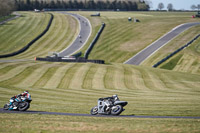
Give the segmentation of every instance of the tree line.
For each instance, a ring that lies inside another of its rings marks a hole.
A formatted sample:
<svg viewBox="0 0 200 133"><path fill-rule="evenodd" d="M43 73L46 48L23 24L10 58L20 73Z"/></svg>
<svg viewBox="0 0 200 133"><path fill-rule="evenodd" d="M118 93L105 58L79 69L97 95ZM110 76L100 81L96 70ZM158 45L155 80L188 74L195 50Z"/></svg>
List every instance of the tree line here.
<svg viewBox="0 0 200 133"><path fill-rule="evenodd" d="M2 16L6 16L11 14L15 9L16 11L16 4L14 0L0 0L0 18Z"/></svg>
<svg viewBox="0 0 200 133"><path fill-rule="evenodd" d="M150 9L149 5L142 0L104 0L106 1L98 0L53 0L49 1L41 0L15 0L16 2L17 10L22 11L28 10L39 9L41 10L46 8L49 9L58 9L73 10L71 9L77 10L81 9L90 10L114 10L133 11L146 11Z"/></svg>

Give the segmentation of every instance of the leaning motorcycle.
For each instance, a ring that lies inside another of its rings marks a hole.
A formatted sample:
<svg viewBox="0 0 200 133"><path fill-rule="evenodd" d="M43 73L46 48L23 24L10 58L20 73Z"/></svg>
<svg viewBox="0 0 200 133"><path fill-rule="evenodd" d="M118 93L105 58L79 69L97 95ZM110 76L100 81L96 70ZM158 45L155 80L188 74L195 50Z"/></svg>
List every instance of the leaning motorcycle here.
<svg viewBox="0 0 200 133"><path fill-rule="evenodd" d="M26 111L26 110L30 108L30 104L32 100L33 99L29 98L28 99L24 97L22 97L20 102L17 102L13 100L15 99L10 99L10 102L14 102L12 103L13 109L12 110ZM9 109L11 105L9 104L11 103L8 103L4 105L4 109L7 110Z"/></svg>
<svg viewBox="0 0 200 133"><path fill-rule="evenodd" d="M113 101L115 102L110 105L112 106L107 106L109 101L102 98L101 98L99 99L98 100L98 105L92 108L90 112L92 114L90 115L95 115L99 114L104 115L119 115L126 109L122 108L128 104L128 102L124 101L119 101L121 100Z"/></svg>

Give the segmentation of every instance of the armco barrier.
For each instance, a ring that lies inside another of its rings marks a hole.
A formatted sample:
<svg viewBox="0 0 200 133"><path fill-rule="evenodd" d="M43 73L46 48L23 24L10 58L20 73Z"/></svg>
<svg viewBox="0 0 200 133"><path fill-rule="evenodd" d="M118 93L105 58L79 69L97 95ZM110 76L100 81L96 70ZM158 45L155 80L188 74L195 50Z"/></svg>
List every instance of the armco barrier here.
<svg viewBox="0 0 200 133"><path fill-rule="evenodd" d="M186 44L172 53L161 60L157 62L157 63L152 66L152 67L156 68L157 67L164 62L179 52L190 45L192 42L193 44L193 40L194 41L200 37L200 34L198 35Z"/></svg>
<svg viewBox="0 0 200 133"><path fill-rule="evenodd" d="M105 26L105 23L102 23L102 25L99 30L94 39L91 43L89 47L88 48L85 53L84 58L88 59L88 57L92 49L97 41Z"/></svg>
<svg viewBox="0 0 200 133"><path fill-rule="evenodd" d="M53 57L48 57L44 58L36 57L35 60L37 61L41 61L56 62L71 62L78 63L78 62L80 63L84 63L88 62L100 64L104 64L106 63L102 60L88 60L84 58L69 59L63 59L60 57L55 57L57 58Z"/></svg>
<svg viewBox="0 0 200 133"><path fill-rule="evenodd" d="M50 27L54 17L53 14L49 13L51 16L51 17L47 26L45 30L39 35L25 46L19 50L15 52L9 54L1 55L0 54L0 58L4 58L14 56L19 54L25 51L35 42L40 38L48 31Z"/></svg>

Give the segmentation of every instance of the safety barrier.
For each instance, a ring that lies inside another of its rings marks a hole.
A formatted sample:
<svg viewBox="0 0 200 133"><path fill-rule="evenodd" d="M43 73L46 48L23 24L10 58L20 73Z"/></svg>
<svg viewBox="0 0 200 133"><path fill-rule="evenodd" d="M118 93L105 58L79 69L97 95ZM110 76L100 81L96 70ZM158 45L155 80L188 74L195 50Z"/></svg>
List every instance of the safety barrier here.
<svg viewBox="0 0 200 133"><path fill-rule="evenodd" d="M9 54L1 55L0 54L0 58L4 58L14 56L19 54L25 51L35 42L40 38L48 31L50 27L54 17L53 14L49 13L51 16L51 17L47 26L45 30L39 35L25 46L19 50L15 52Z"/></svg>
<svg viewBox="0 0 200 133"><path fill-rule="evenodd" d="M99 30L94 39L91 43L87 50L86 51L84 56L87 60L88 58L88 57L92 49L97 41L105 26L105 23L102 23L102 25Z"/></svg>
<svg viewBox="0 0 200 133"><path fill-rule="evenodd" d="M64 59L61 57L47 57L45 58L35 57L36 62L37 61L41 61L56 62L74 62L79 63L77 62L82 63L90 62L93 63L104 64L106 63L102 60L89 60L82 57L81 59L81 57L73 59Z"/></svg>
<svg viewBox="0 0 200 133"><path fill-rule="evenodd" d="M192 42L193 44L193 40L194 41L200 37L200 34L198 35L186 44L175 51L161 60L152 66L153 67L157 68L155 67L157 67L164 62L179 52L190 45Z"/></svg>

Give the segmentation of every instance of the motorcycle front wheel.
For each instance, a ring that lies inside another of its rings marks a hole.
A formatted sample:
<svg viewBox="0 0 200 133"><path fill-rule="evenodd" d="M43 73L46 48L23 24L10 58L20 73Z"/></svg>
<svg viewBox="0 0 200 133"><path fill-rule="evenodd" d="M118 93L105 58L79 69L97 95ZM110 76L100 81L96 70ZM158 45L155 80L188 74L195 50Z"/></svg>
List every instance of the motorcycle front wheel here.
<svg viewBox="0 0 200 133"><path fill-rule="evenodd" d="M118 115L123 111L123 107L121 105L117 105L113 107L112 106L111 115Z"/></svg>
<svg viewBox="0 0 200 133"><path fill-rule="evenodd" d="M98 107L96 106L92 108L90 112L92 116L93 115L97 115L98 113Z"/></svg>
<svg viewBox="0 0 200 133"><path fill-rule="evenodd" d="M30 106L31 105L27 102L23 102L19 104L18 110L21 111L26 111Z"/></svg>
<svg viewBox="0 0 200 133"><path fill-rule="evenodd" d="M7 104L4 105L4 110L8 110L9 109L9 105Z"/></svg>

